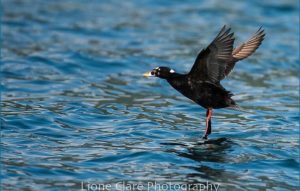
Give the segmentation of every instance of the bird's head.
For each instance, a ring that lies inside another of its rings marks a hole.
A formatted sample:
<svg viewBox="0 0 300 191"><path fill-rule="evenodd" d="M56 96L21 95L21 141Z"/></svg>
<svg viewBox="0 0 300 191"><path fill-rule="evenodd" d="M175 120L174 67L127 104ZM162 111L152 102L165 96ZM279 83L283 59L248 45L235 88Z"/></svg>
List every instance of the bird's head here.
<svg viewBox="0 0 300 191"><path fill-rule="evenodd" d="M156 67L156 68L149 72L144 73L144 76L147 77L158 77L164 79L166 79L173 75L176 72L172 69L167 67Z"/></svg>

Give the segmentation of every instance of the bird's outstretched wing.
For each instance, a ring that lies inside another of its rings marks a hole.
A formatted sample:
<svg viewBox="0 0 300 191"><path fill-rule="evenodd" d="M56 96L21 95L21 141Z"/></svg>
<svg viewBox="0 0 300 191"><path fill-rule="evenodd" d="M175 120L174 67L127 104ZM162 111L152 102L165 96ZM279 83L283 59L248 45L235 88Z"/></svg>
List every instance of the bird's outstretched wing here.
<svg viewBox="0 0 300 191"><path fill-rule="evenodd" d="M216 37L207 48L202 50L198 55L192 68L188 75L189 75L191 79L199 81L208 81L213 83L217 83L225 77L225 72L227 64L232 58L233 45L234 41L233 33L230 32L230 28L224 26Z"/></svg>
<svg viewBox="0 0 300 191"><path fill-rule="evenodd" d="M246 58L255 52L256 50L261 44L264 39L265 35L264 30L260 27L256 33L247 41L243 43L234 49L232 53L232 61L228 62L227 67L226 65L225 75L227 76L234 67L236 62L238 61Z"/></svg>

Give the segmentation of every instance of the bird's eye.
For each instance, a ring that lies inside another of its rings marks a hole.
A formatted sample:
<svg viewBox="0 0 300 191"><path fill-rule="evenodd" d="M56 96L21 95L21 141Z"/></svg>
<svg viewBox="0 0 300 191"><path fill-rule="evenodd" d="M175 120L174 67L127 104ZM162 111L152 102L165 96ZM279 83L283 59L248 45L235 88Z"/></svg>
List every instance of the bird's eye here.
<svg viewBox="0 0 300 191"><path fill-rule="evenodd" d="M154 75L154 72L152 70L151 75Z"/></svg>

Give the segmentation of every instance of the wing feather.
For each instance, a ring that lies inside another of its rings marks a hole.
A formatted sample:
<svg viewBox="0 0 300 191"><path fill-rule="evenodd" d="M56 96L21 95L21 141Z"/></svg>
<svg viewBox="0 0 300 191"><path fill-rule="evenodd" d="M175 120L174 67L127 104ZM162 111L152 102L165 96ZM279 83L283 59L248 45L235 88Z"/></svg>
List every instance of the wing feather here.
<svg viewBox="0 0 300 191"><path fill-rule="evenodd" d="M217 83L225 77L225 73L227 62L232 59L232 54L233 48L234 36L233 38L234 33L230 33L231 29L226 27L226 24L221 30L216 37L210 44L206 49L204 49L199 53L191 70L189 73L190 78L197 81L208 81L213 83Z"/></svg>
<svg viewBox="0 0 300 191"><path fill-rule="evenodd" d="M233 50L232 54L234 59L239 60L245 59L246 58L255 52L255 51L261 44L264 39L265 35L264 30L261 28L259 28L259 29L247 42L243 43L239 46Z"/></svg>
<svg viewBox="0 0 300 191"><path fill-rule="evenodd" d="M230 72L231 72L234 67L236 62L240 60L242 60L246 58L255 52L257 48L261 45L262 41L264 40L265 34L265 33L261 26L256 33L247 41L243 43L234 49L232 53L232 57L233 59L229 62L228 63L225 72L226 77Z"/></svg>

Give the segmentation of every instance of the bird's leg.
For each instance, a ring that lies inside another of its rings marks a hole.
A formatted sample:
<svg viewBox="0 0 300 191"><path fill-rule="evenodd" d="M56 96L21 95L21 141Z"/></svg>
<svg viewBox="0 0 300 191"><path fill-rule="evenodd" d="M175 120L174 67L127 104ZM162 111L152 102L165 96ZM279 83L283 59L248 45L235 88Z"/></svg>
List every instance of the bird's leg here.
<svg viewBox="0 0 300 191"><path fill-rule="evenodd" d="M206 126L205 133L203 137L203 139L207 139L208 135L211 134L211 121L212 113L212 109L207 109L206 116Z"/></svg>

